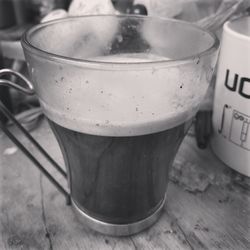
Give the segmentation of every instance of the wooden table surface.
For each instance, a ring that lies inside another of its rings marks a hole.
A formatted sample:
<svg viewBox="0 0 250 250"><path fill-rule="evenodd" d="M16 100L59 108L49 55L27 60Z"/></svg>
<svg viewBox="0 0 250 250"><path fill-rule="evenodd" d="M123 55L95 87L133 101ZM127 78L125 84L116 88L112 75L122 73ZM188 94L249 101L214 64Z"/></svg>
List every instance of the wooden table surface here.
<svg viewBox="0 0 250 250"><path fill-rule="evenodd" d="M158 222L148 230L133 236L119 238L105 236L94 232L86 228L77 219L70 206L65 206L65 199L22 153L12 143L0 130L0 249L56 249L60 250L77 249L115 249L119 250L126 249L175 249L230 249L235 250L250 249L250 200L249 179L238 174L231 170L219 161L213 154L210 149L204 150L197 149L193 136L186 137L176 157L175 166L182 164L184 172L186 168L189 172L185 178L178 180L178 176L169 183L164 213ZM44 119L40 125L32 134L51 154L59 163L63 165L62 157L58 146L46 121ZM34 153L48 168L53 175L67 187L65 182L38 153ZM206 186L203 191L190 188L190 181L196 181L198 186L205 180ZM31 152L36 152L23 136L13 127L14 131Z"/></svg>

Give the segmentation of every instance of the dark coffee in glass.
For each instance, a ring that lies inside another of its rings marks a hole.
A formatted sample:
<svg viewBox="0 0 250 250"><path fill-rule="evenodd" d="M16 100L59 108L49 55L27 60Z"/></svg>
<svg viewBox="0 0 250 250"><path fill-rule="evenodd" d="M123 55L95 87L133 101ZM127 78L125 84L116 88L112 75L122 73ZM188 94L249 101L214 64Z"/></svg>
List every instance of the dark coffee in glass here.
<svg viewBox="0 0 250 250"><path fill-rule="evenodd" d="M154 213L164 200L167 186L169 169L171 165L177 150L186 132L187 128L184 123L168 130L152 134L126 137L97 136L82 133L65 128L51 121L49 122L55 134L61 148L68 171L71 194L74 201L81 209L91 216L102 221L115 224L127 224L142 220Z"/></svg>

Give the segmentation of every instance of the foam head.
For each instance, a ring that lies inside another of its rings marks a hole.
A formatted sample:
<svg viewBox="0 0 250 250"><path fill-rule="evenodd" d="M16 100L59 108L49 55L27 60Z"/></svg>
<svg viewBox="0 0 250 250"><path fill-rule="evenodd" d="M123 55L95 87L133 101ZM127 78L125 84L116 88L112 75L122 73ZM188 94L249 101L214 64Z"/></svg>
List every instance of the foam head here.
<svg viewBox="0 0 250 250"><path fill-rule="evenodd" d="M217 56L218 42L211 34L190 24L177 21L157 18L128 16L91 16L87 17L68 18L36 26L27 32L22 42L32 79L37 93L46 115L55 122L65 127L81 132L98 135L119 136L141 135L162 131L175 126L191 118L196 112L209 84Z"/></svg>

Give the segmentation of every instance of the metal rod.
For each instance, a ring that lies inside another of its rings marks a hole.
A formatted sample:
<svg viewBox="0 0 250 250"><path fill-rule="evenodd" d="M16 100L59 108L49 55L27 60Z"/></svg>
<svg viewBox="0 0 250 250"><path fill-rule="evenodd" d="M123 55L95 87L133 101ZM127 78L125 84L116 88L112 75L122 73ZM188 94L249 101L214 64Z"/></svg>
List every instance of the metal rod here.
<svg viewBox="0 0 250 250"><path fill-rule="evenodd" d="M67 178L67 174L48 154L42 147L30 134L13 116L9 111L3 104L0 100L0 109L6 117L12 121L24 134L33 144L40 152L40 153L44 155L44 156L59 172L66 178Z"/></svg>
<svg viewBox="0 0 250 250"><path fill-rule="evenodd" d="M57 189L65 196L67 205L70 205L71 201L69 193L53 178L50 174L37 160L20 142L5 126L0 123L0 126L3 131L18 148L34 163L37 167L49 180L52 184L54 184Z"/></svg>

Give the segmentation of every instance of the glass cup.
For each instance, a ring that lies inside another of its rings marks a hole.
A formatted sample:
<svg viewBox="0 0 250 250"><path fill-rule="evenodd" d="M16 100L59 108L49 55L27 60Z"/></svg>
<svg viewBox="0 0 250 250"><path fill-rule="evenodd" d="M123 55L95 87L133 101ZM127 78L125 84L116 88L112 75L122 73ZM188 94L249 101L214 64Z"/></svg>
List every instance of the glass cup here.
<svg viewBox="0 0 250 250"><path fill-rule="evenodd" d="M153 224L159 217L164 204L169 171L177 151L206 92L215 66L219 44L214 35L191 24L175 20L140 16L100 16L73 17L40 24L27 31L23 37L22 44L31 79L40 103L61 148L67 169L71 200L76 212L81 220L91 228L102 233L114 235L127 235L139 232Z"/></svg>

